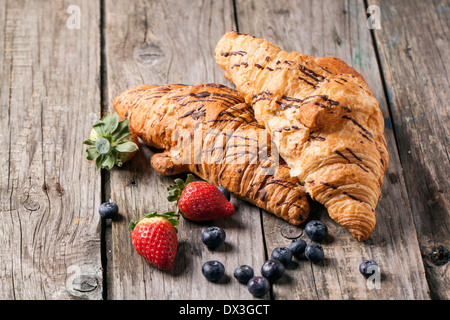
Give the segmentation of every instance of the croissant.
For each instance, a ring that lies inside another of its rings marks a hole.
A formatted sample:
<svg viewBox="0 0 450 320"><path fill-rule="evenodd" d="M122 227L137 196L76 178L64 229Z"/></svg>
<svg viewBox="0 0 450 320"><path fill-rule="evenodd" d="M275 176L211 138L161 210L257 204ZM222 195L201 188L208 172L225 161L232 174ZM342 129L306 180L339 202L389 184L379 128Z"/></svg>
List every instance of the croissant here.
<svg viewBox="0 0 450 320"><path fill-rule="evenodd" d="M218 42L215 49L216 63L225 70L225 77L234 83L240 95L253 107L256 120L266 128L272 136L281 156L290 168L291 176L297 177L311 197L325 206L331 218L348 229L355 238L361 241L370 237L376 224L375 209L381 194L384 174L388 165L388 155L384 133L384 119L376 99L362 76L340 59L333 57L315 58L308 55L294 52L288 53L267 41L250 35L229 31Z"/></svg>
<svg viewBox="0 0 450 320"><path fill-rule="evenodd" d="M165 150L151 157L151 166L162 175L173 175L186 172L193 172L201 178L216 185L225 187L234 195L282 218L293 225L298 225L306 219L309 213L309 205L306 193L295 177L291 177L286 163L277 163L277 151L272 149L272 145L265 129L255 121L251 107L245 103L235 90L222 85L212 83L192 86L174 84L161 86L145 85L129 89L119 94L113 101L113 106L120 117L129 119L131 129L146 145Z"/></svg>

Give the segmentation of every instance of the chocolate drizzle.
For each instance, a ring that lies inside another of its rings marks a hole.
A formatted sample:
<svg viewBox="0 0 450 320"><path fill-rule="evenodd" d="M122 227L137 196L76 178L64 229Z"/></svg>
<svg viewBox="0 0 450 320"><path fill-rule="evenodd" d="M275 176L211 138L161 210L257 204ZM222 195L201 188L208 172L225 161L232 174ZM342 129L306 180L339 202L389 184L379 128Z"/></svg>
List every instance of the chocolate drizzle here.
<svg viewBox="0 0 450 320"><path fill-rule="evenodd" d="M371 205L367 202L360 199L352 195L345 191L342 191L342 195L343 194L350 198L359 202L368 204L371 208ZM334 190L338 190L339 188L339 187L326 182L320 182L321 184L331 188ZM373 207L372 210L373 212Z"/></svg>
<svg viewBox="0 0 450 320"><path fill-rule="evenodd" d="M349 194L345 191L343 191L343 194L354 200L365 203L367 203L367 202L360 199L350 194Z"/></svg>
<svg viewBox="0 0 450 320"><path fill-rule="evenodd" d="M362 136L368 140L373 143L374 141L362 132L360 130L359 132Z"/></svg>
<svg viewBox="0 0 450 320"><path fill-rule="evenodd" d="M357 160L362 162L362 159L355 154L350 148L346 148L346 150L352 154L352 156L356 158ZM347 157L341 152L337 150L335 152L342 157L348 161L348 163L352 163L348 157ZM362 170L366 172L370 172L371 170L365 167L358 163L353 163L359 166Z"/></svg>
<svg viewBox="0 0 450 320"><path fill-rule="evenodd" d="M288 127L290 126L284 126L286 127L275 129L273 131L274 133L278 132L282 132L283 130L286 131L290 131L292 127L294 129L299 129L299 127L298 126L294 126Z"/></svg>
<svg viewBox="0 0 450 320"><path fill-rule="evenodd" d="M362 161L362 159L355 154L350 148L346 148L346 150L350 152L357 160Z"/></svg>
<svg viewBox="0 0 450 320"><path fill-rule="evenodd" d="M326 72L330 74L334 74L332 72L327 69L329 68L325 66L323 67L319 65L317 66L319 67Z"/></svg>
<svg viewBox="0 0 450 320"><path fill-rule="evenodd" d="M341 118L347 119L351 121L360 128L368 135L372 138L373 138L373 134L361 125L357 120L346 115L345 115ZM373 141L363 134L363 136L364 136L370 140L372 143Z"/></svg>
<svg viewBox="0 0 450 320"><path fill-rule="evenodd" d="M235 104L241 103L244 101L240 98L230 94L214 93L213 92L213 97L219 97L224 100L228 100Z"/></svg>
<svg viewBox="0 0 450 320"><path fill-rule="evenodd" d="M309 81L304 78L299 76L298 78L301 80L302 80L310 85L315 89L318 89L318 86L315 84Z"/></svg>
<svg viewBox="0 0 450 320"><path fill-rule="evenodd" d="M240 55L243 56L247 54L247 52L243 51L233 51L229 52L221 52L221 55L225 57L236 55Z"/></svg>
<svg viewBox="0 0 450 320"><path fill-rule="evenodd" d="M212 94L211 93L206 91L201 91L203 92L195 93L191 92L187 94L180 95L171 97L170 99L176 101L180 101L185 98L190 96L191 97L197 98L199 99L208 97Z"/></svg>
<svg viewBox="0 0 450 320"><path fill-rule="evenodd" d="M304 101L301 99L290 97L283 95L282 98L283 99L288 101L292 101L296 102L301 103Z"/></svg>
<svg viewBox="0 0 450 320"><path fill-rule="evenodd" d="M326 138L319 136L314 136L310 135L310 138L314 140L323 141L327 140L326 139Z"/></svg>
<svg viewBox="0 0 450 320"><path fill-rule="evenodd" d="M267 191L263 189L261 190L260 191L260 200L263 201L264 201L267 194Z"/></svg>
<svg viewBox="0 0 450 320"><path fill-rule="evenodd" d="M339 102L331 99L328 99L330 98L326 95L311 95L313 96L309 96L304 99L304 100L313 98L318 97L322 99L327 102L328 102L332 105L337 105L335 106L339 105Z"/></svg>
<svg viewBox="0 0 450 320"><path fill-rule="evenodd" d="M361 165L359 164L357 164L363 171L368 172L370 171L368 170Z"/></svg>
<svg viewBox="0 0 450 320"><path fill-rule="evenodd" d="M338 188L338 187L326 182L319 182L322 184L335 190L339 189Z"/></svg>
<svg viewBox="0 0 450 320"><path fill-rule="evenodd" d="M280 105L280 108L282 111L286 109L287 108L300 108L300 105L290 104L283 103L279 101L276 101L277 104Z"/></svg>
<svg viewBox="0 0 450 320"><path fill-rule="evenodd" d="M342 157L346 160L349 162L347 163L352 163L343 153L338 150L335 150L335 151L338 155Z"/></svg>
<svg viewBox="0 0 450 320"><path fill-rule="evenodd" d="M239 67L241 66L248 67L248 63L246 62L243 62L235 64L230 68L233 69L235 67Z"/></svg>
<svg viewBox="0 0 450 320"><path fill-rule="evenodd" d="M302 73L318 82L324 81L325 77L313 71L314 70L309 69L302 65L301 66L300 64L299 69Z"/></svg>
<svg viewBox="0 0 450 320"><path fill-rule="evenodd" d="M270 92L271 91L265 90L263 91L262 91L257 94L253 95L252 99L253 101L251 102L255 103L262 100L271 100L270 96L274 95Z"/></svg>
<svg viewBox="0 0 450 320"><path fill-rule="evenodd" d="M202 104L195 109L194 109L187 112L178 118L179 119L181 119L190 116L195 120L197 120L201 117L206 115L206 111L201 109L205 106Z"/></svg>
<svg viewBox="0 0 450 320"><path fill-rule="evenodd" d="M303 99L290 97L284 95L283 94L282 99L289 101L294 101L302 104L299 105L301 106L306 103L309 103L306 101L311 99L318 98L319 98L325 101L325 102L329 102L330 104L335 106L339 105L339 102L331 99L326 95L314 95L308 96Z"/></svg>

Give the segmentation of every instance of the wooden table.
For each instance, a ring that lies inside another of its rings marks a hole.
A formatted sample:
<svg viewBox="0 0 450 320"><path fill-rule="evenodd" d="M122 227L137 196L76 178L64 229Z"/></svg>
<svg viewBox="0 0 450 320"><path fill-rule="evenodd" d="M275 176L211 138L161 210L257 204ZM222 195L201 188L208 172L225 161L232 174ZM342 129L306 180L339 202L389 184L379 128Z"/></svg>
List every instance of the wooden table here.
<svg viewBox="0 0 450 320"><path fill-rule="evenodd" d="M158 271L138 256L130 242L129 222L152 210L164 211L174 207L166 199L166 189L174 179L157 175L149 166L149 160L155 151L144 146L131 163L107 172L99 172L84 157L85 147L81 142L88 137L92 123L102 114L110 110L112 98L129 87L144 84L217 82L231 86L214 60L214 46L223 34L231 29L265 38L282 48L318 56L335 55L356 68L365 78L379 101L385 120L390 162L377 211L377 226L372 237L364 242L355 241L347 231L335 224L321 207L314 204L311 216L327 223L332 238L324 243L326 261L316 265L304 260L296 260L288 267L285 277L275 284L266 299L284 300L307 299L450 299L449 265L432 260L434 247L441 245L449 249L450 203L449 129L450 7L448 1L367 0L318 1L222 0L159 1L153 0L90 0L44 1L0 0L0 104L2 112L0 130L0 299L193 299L253 299L244 285L237 283L232 274L238 264L250 264L259 273L260 266L275 247L288 245L291 240L285 236L294 233L306 239L302 226L294 227L247 203L233 199L238 211L233 217L210 223L194 223L182 219L179 228L179 249L174 267L168 271ZM220 251L210 251L200 241L201 230L210 225L218 225L227 231L227 243ZM221 260L226 268L226 279L218 284L209 283L201 274L201 264L211 259ZM359 274L359 263L368 258L378 261L382 272L381 282L375 288ZM102 220L98 213L99 204L110 199L120 205L120 219ZM376 18L377 9L369 5L378 5L380 29L369 29L366 20Z"/></svg>

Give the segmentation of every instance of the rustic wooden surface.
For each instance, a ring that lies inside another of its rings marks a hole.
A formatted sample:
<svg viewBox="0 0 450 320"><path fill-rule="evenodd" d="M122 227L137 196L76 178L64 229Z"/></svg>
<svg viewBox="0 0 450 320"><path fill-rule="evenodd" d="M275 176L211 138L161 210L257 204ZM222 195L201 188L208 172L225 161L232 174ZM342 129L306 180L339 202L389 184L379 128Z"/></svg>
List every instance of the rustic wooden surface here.
<svg viewBox="0 0 450 320"><path fill-rule="evenodd" d="M449 158L448 154L449 106L449 28L450 6L444 1L362 1L242 0L188 1L81 1L0 1L0 105L2 109L1 125L0 180L0 299L106 299L110 300L147 299L254 299L232 276L233 269L240 264L251 264L257 272L275 247L289 245L288 234L298 235L306 240L302 226L294 227L251 205L236 199L237 215L214 223L194 223L182 219L179 228L179 249L174 268L164 272L155 269L138 256L131 245L128 222L152 210L164 211L174 208L166 199L166 188L175 178L161 177L149 167L149 159L157 151L143 146L135 158L122 168L100 173L84 159L84 147L81 143L89 134L91 124L100 114L111 110L111 101L120 92L132 86L148 84L216 82L231 86L214 60L214 46L223 33L231 29L265 38L282 48L319 56L335 55L356 68L365 78L378 99L385 118L390 161L377 211L377 225L372 238L360 244L333 222L319 205L313 204L311 216L327 223L331 235L324 245L326 260L317 266L305 260L293 260L285 275L264 299L450 299L448 264L436 266L429 257L434 247L441 244L449 248ZM227 233L227 244L219 251L209 251L200 241L201 229L213 224L223 227ZM382 276L379 288L370 288L357 269L362 260L374 258L380 265ZM201 274L201 265L212 258L222 261L226 268L226 278L218 284L208 283ZM100 220L98 206L109 198L120 205L120 219ZM368 5L379 5L381 30L370 30L366 25ZM71 4L80 7L80 29L69 29L66 23L71 14L66 11Z"/></svg>
<svg viewBox="0 0 450 320"><path fill-rule="evenodd" d="M102 299L102 279L100 218L96 213L100 203L101 183L99 174L83 158L84 148L80 143L81 137L88 135L91 125L100 114L100 88L99 84L100 50L99 24L100 8L98 3L87 0L78 3L83 9L81 17L82 28L76 31L66 28L67 10L72 1L0 1L0 8L0 70L1 141L0 164L1 168L0 259L0 299L66 299L79 298Z"/></svg>
<svg viewBox="0 0 450 320"><path fill-rule="evenodd" d="M376 42L386 86L386 93L392 116L393 130L395 130L398 149L417 234L432 298L444 298L449 299L450 275L448 266L436 266L429 257L436 245L450 246L449 230L450 226L450 172L449 168L450 106L450 84L448 71L450 67L450 10L449 3L445 1L436 1L431 3L418 1L399 1L394 5L388 1L372 1L377 5L384 9L383 30L375 30ZM401 9L403 18L397 20L396 13Z"/></svg>

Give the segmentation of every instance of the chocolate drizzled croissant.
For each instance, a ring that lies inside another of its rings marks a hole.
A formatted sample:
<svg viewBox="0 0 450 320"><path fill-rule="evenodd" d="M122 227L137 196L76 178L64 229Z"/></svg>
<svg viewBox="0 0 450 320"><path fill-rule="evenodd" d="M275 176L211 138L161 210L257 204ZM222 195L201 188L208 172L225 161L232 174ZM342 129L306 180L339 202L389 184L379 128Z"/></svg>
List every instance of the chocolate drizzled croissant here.
<svg viewBox="0 0 450 320"><path fill-rule="evenodd" d="M360 74L340 60L334 57L316 58L295 52L287 53L266 40L229 30L219 41L215 50L216 61L225 71L225 77L234 83L246 102L252 105L257 121L264 126L274 137L281 156L291 169L291 175L297 177L304 185L311 197L324 205L333 219L348 228L354 237L360 240L365 240L370 236L375 226L375 208L380 197L384 174L388 164L388 155L384 134L384 119L376 99Z"/></svg>
<svg viewBox="0 0 450 320"><path fill-rule="evenodd" d="M174 84L161 86L145 85L128 89L117 96L113 102L114 107L120 116L129 119L131 128L145 144L164 150L164 152L155 154L151 159L151 166L162 175L172 175L190 171L205 180L228 189L232 194L282 218L291 224L298 225L308 217L309 206L306 194L296 178L289 175L289 169L284 162L278 163L277 151L272 149L272 145L265 129L254 120L253 111L233 89L217 84L210 83L192 86Z"/></svg>

